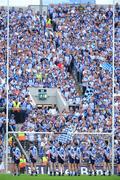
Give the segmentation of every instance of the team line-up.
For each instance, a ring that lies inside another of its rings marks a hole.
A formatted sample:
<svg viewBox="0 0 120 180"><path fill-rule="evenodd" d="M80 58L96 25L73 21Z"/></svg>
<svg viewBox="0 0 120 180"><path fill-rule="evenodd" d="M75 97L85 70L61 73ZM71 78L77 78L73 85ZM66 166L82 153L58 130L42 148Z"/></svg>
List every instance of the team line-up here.
<svg viewBox="0 0 120 180"><path fill-rule="evenodd" d="M52 175L56 176L57 168L59 172L58 175L60 176L65 174L65 167L66 163L68 164L69 176L78 176L81 174L80 169L81 162L83 158L81 148L79 142L75 140L69 144L63 144L60 142L57 143L57 145L51 140L49 143L49 148L46 153L48 161L48 166L50 170L49 175L52 176ZM87 150L88 156L89 172L87 173L91 176L92 175L97 175L96 170L96 165L97 153L97 149L94 143L91 142L89 145ZM102 151L103 163L103 167L102 171L103 171L102 175L106 175L108 171L108 175L111 175L111 167L110 165L112 153L111 150L109 143L106 139L105 141L105 145ZM14 143L12 150L12 154L14 165L13 171L13 175L20 175L20 168L19 166L22 154L21 153L20 149L17 145L17 143ZM38 157L38 151L36 146L32 143L31 144L29 150L29 162L31 165L31 175L38 175L36 166ZM119 147L116 151L115 155L117 166L117 174L120 175L120 145Z"/></svg>

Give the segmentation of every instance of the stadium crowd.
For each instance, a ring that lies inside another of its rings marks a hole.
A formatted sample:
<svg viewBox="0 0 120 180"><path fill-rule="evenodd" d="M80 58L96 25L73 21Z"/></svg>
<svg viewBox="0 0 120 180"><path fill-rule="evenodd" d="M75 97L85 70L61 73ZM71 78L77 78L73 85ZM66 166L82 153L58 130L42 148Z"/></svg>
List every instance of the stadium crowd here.
<svg viewBox="0 0 120 180"><path fill-rule="evenodd" d="M115 10L115 93L118 94L120 93L120 64L118 60L119 58L120 60L120 52L119 54L120 50L120 21L119 23L120 19L120 9L117 3Z"/></svg>
<svg viewBox="0 0 120 180"><path fill-rule="evenodd" d="M77 6L62 5L51 5L48 10L48 14L44 13L42 17L28 6L27 10L11 8L10 11L10 23L9 27L10 45L9 72L9 109L13 109L16 103L20 109L27 110L26 118L21 130L47 132L61 132L69 127L74 126L77 132L111 132L112 126L112 52L113 16L112 7L105 8L87 4L86 6ZM40 87L51 88L55 87L59 88L66 101L71 102L76 102L76 98L80 104L79 109L71 109L68 111L64 110L62 113L58 112L57 115L51 115L47 108L41 109L36 109L32 107L31 101L28 88L28 87ZM7 27L6 20L7 14L3 6L0 10L1 15L0 24L0 66L0 106L5 108L6 104L6 47L7 35L6 37ZM92 96L82 96L82 103L80 103L80 94L76 89L76 82L73 76L73 71L75 71L77 76L77 80L80 80L81 86L85 86L87 91L88 87L93 90ZM115 54L116 82L115 93L119 92L119 41L116 41ZM115 36L119 38L119 13L120 9L116 5L116 22L118 23ZM0 129L4 132L5 114L1 113L0 116ZM13 116L9 118L9 123L15 131L15 120Z"/></svg>

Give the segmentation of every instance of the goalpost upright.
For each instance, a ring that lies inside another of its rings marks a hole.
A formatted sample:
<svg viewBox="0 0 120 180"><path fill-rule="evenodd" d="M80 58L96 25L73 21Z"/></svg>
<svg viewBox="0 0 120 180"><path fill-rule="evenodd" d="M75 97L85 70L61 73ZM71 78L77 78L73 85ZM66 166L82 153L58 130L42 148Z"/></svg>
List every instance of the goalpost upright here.
<svg viewBox="0 0 120 180"><path fill-rule="evenodd" d="M6 86L6 97L7 95L6 102L7 100L6 105L6 155L5 162L6 162L5 169L7 174L8 170L8 126L9 116L8 118L9 114L9 49L10 51L9 46L9 0L7 0L7 9L6 7L7 11L7 67L6 65L7 69L7 73Z"/></svg>
<svg viewBox="0 0 120 180"><path fill-rule="evenodd" d="M112 174L114 174L114 162L115 156L114 152L115 154L114 149L114 136L115 134L114 135L115 131L114 133L115 129L115 121L114 117L115 119L114 112L115 114L114 109L114 89L115 85L114 78L114 69L115 71L114 67L115 68L114 64L115 52L115 0L113 0L113 39L112 43L113 49L112 48L113 54L112 52L113 57L112 66L113 67L112 70Z"/></svg>

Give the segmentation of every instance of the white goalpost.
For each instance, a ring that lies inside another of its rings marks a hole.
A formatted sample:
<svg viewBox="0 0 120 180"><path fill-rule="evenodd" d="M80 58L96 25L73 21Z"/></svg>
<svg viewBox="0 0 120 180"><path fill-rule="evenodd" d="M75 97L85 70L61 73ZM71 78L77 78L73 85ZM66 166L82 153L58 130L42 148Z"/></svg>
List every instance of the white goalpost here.
<svg viewBox="0 0 120 180"><path fill-rule="evenodd" d="M115 133L114 135L115 121L114 117L115 119L114 112L115 114L114 107L114 90L115 84L114 79L115 75L114 71L115 69L113 68L115 68L114 64L115 52L115 0L113 0L113 44L112 42L113 46L113 55L112 53L113 57L112 67L113 65L112 72L112 174L114 174L114 162L115 158L114 143L114 139Z"/></svg>
<svg viewBox="0 0 120 180"><path fill-rule="evenodd" d="M9 42L9 0L7 0L7 76L6 91L7 96L6 101L7 99L6 106L6 155L5 162L6 162L5 166L6 174L8 171L8 129L9 115L9 49L10 51Z"/></svg>

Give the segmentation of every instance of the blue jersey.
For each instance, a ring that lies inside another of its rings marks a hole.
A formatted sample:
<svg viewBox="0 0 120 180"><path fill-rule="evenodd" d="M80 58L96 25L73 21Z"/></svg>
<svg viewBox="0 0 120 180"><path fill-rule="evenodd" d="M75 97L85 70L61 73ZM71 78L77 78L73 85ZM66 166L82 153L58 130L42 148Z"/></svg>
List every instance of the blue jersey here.
<svg viewBox="0 0 120 180"><path fill-rule="evenodd" d="M3 157L3 154L4 150L3 152L3 148L4 147L0 146L0 159L4 158Z"/></svg>
<svg viewBox="0 0 120 180"><path fill-rule="evenodd" d="M110 147L108 146L107 145L104 149L104 154L105 158L109 159L110 157Z"/></svg>
<svg viewBox="0 0 120 180"><path fill-rule="evenodd" d="M74 160L75 158L75 154L74 147L72 145L68 150L69 156L73 158Z"/></svg>
<svg viewBox="0 0 120 180"><path fill-rule="evenodd" d="M74 148L75 156L76 159L80 159L81 154L80 147L79 148L78 146Z"/></svg>
<svg viewBox="0 0 120 180"><path fill-rule="evenodd" d="M120 163L120 148L118 148L116 152L116 155L117 163Z"/></svg>
<svg viewBox="0 0 120 180"><path fill-rule="evenodd" d="M50 154L53 159L56 158L57 154L57 150L55 146L54 145L50 147Z"/></svg>
<svg viewBox="0 0 120 180"><path fill-rule="evenodd" d="M36 146L31 146L30 149L30 157L33 157L31 158L37 159L37 153L38 155Z"/></svg>
<svg viewBox="0 0 120 180"><path fill-rule="evenodd" d="M62 157L60 158L63 159L64 159L65 155L65 149L63 147L59 147L58 150L58 156Z"/></svg>
<svg viewBox="0 0 120 180"><path fill-rule="evenodd" d="M21 152L19 148L18 147L14 147L16 148L13 148L13 155L16 160L20 159L21 155Z"/></svg>
<svg viewBox="0 0 120 180"><path fill-rule="evenodd" d="M94 147L91 147L89 150L89 158L93 160L97 159L96 158L96 151Z"/></svg>

